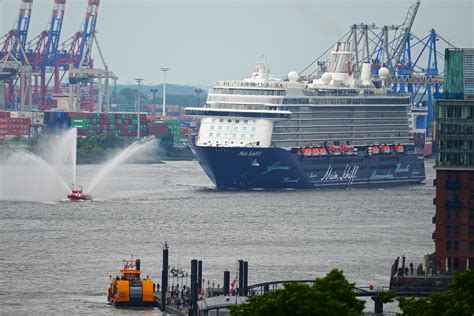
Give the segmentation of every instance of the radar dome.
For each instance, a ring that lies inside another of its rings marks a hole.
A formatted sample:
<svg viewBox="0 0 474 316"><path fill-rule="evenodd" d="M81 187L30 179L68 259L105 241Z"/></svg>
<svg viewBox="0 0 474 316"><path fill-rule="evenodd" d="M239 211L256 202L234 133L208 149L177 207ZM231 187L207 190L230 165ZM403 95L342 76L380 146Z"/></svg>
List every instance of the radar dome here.
<svg viewBox="0 0 474 316"><path fill-rule="evenodd" d="M321 78L324 84L328 84L330 83L332 79L332 75L331 74L326 72L326 73L323 74Z"/></svg>
<svg viewBox="0 0 474 316"><path fill-rule="evenodd" d="M385 67L381 67L383 68L380 68L378 72L379 76L382 80L384 80L388 78L390 72L388 71L390 70Z"/></svg>
<svg viewBox="0 0 474 316"><path fill-rule="evenodd" d="M299 78L299 76L297 72L296 71L292 71L288 73L288 78L290 82L297 82L297 81Z"/></svg>

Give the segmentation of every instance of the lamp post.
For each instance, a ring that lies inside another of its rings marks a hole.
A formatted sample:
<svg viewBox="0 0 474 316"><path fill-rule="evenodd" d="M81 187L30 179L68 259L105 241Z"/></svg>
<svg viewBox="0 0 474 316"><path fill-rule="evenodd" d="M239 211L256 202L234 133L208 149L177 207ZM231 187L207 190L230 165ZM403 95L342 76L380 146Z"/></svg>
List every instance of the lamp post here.
<svg viewBox="0 0 474 316"><path fill-rule="evenodd" d="M150 89L151 93L152 91L153 99L152 114L153 118L156 114L156 94L158 91L158 89L154 88Z"/></svg>
<svg viewBox="0 0 474 316"><path fill-rule="evenodd" d="M141 79L139 78L134 80L138 83L137 98L137 139L141 138L140 137L140 90L141 82L145 79Z"/></svg>
<svg viewBox="0 0 474 316"><path fill-rule="evenodd" d="M201 94L203 90L199 88L198 88L194 90L196 91L195 92L197 95L197 100L198 98L197 106L200 106L200 94Z"/></svg>
<svg viewBox="0 0 474 316"><path fill-rule="evenodd" d="M165 117L166 115L166 108L165 110L166 104L166 72L170 70L169 69L168 67L164 67L160 68L163 73L163 101L162 116Z"/></svg>

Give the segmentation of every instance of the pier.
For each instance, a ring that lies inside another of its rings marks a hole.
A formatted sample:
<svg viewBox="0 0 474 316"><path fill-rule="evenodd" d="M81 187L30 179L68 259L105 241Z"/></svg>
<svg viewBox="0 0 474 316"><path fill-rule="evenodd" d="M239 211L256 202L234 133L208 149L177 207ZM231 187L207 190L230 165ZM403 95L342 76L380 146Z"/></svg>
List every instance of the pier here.
<svg viewBox="0 0 474 316"><path fill-rule="evenodd" d="M240 305L246 302L248 298L281 289L288 283L299 283L309 285L315 285L316 279L291 280L282 280L265 282L249 285L248 280L249 275L248 262L243 260L238 260L238 274L235 279L231 280L230 271L223 271L223 286L216 285L208 280L207 287L204 287L204 282L202 277L203 261L195 259L191 260L191 268L190 281L188 286L188 273L177 276L172 273L171 278L177 277L177 281L181 280L181 284L169 286L170 273L168 260L169 252L168 246L165 242L163 249L163 266L160 292L157 288L155 295L159 302L160 309L167 312L180 315L228 315L230 306ZM435 287L428 277L412 277L413 281L418 281L416 286L408 285L402 279L400 284L395 284L392 279L390 286L374 287L375 286L354 287L353 291L356 297L369 297L373 302L373 314L382 314L384 304L379 297L380 293L391 291L398 297L425 297L437 292L446 290L445 286Z"/></svg>

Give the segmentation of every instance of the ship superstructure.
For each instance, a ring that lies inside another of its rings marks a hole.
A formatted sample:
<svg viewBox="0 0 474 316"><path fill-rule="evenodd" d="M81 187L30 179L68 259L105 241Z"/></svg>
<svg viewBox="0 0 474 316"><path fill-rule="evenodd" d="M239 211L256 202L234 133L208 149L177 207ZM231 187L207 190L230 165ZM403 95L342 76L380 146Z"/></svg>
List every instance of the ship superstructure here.
<svg viewBox="0 0 474 316"><path fill-rule="evenodd" d="M395 183L419 182L424 179L423 158L415 149L410 138L409 114L410 106L410 95L406 93L393 93L383 82L389 75L388 69L382 67L377 78L371 77L371 63L364 63L359 78L354 77L353 67L354 53L350 41L336 44L327 61L326 71L320 77L309 82L301 80L296 72L291 71L286 79L272 78L265 60L261 60L250 78L237 81L223 81L216 83L209 93L206 106L202 108L186 108L186 114L201 117L201 128L192 150L205 171L218 188L266 188L365 185Z"/></svg>

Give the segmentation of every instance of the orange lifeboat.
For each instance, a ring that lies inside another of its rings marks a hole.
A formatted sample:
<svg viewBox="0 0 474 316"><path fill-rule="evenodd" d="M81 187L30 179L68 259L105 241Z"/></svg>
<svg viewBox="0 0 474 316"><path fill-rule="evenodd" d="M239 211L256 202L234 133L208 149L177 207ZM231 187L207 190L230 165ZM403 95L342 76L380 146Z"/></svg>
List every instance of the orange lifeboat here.
<svg viewBox="0 0 474 316"><path fill-rule="evenodd" d="M380 148L382 152L382 153L387 154L389 154L391 152L390 147L391 146L389 146L385 144L380 146L382 148Z"/></svg>
<svg viewBox="0 0 474 316"><path fill-rule="evenodd" d="M303 156L306 157L310 157L312 155L312 151L311 148L306 147L306 148L303 149Z"/></svg>
<svg viewBox="0 0 474 316"><path fill-rule="evenodd" d="M397 153L404 153L404 149L403 145L397 144L399 145L395 145L394 148Z"/></svg>
<svg viewBox="0 0 474 316"><path fill-rule="evenodd" d="M375 146L370 146L369 149L370 149L369 152L373 154L379 154L380 150L379 152L379 147L374 145Z"/></svg>
<svg viewBox="0 0 474 316"><path fill-rule="evenodd" d="M328 147L330 154L337 156L342 154L342 152L340 146L339 146L332 145Z"/></svg>
<svg viewBox="0 0 474 316"><path fill-rule="evenodd" d="M313 156L320 156L320 153L319 148L315 147L311 148L312 157Z"/></svg>
<svg viewBox="0 0 474 316"><path fill-rule="evenodd" d="M320 147L322 148L319 148L320 152L320 155L323 156L327 156L327 152L325 148L324 147Z"/></svg>

